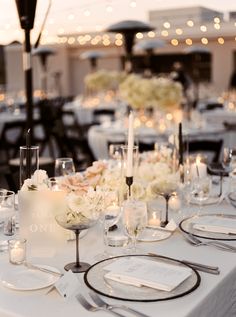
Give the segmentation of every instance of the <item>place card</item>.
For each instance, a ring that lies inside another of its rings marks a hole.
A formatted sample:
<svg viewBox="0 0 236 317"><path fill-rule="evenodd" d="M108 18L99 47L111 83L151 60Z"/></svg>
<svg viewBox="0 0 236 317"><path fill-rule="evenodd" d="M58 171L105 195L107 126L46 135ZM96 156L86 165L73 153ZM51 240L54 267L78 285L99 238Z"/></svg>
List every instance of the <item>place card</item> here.
<svg viewBox="0 0 236 317"><path fill-rule="evenodd" d="M144 286L160 290L167 291L171 291L174 289L189 277L191 276L192 272L190 268L174 265L167 263L154 261L145 259L125 257L117 260L103 268L108 271L104 277L118 282L132 285L138 287Z"/></svg>
<svg viewBox="0 0 236 317"><path fill-rule="evenodd" d="M78 290L79 286L79 281L74 273L70 270L67 272L55 283L53 288L55 288L58 292L64 299L68 299L74 297L76 294Z"/></svg>

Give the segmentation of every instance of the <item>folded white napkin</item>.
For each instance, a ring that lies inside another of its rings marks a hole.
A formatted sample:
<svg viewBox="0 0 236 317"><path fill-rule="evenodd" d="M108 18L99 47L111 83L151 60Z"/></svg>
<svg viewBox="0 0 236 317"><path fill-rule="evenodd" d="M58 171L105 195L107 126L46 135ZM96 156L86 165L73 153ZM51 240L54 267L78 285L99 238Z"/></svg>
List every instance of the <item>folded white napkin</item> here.
<svg viewBox="0 0 236 317"><path fill-rule="evenodd" d="M228 234L236 234L236 229L227 227L212 225L206 225L196 224L192 227L195 229L202 231L217 233Z"/></svg>
<svg viewBox="0 0 236 317"><path fill-rule="evenodd" d="M156 261L146 259L142 259L137 257L126 257L115 261L104 268L104 270L110 271L103 276L107 279L110 279L122 283L132 285L138 287L144 286L164 291L171 291L175 288L180 284L192 274L192 270L189 268Z"/></svg>
<svg viewBox="0 0 236 317"><path fill-rule="evenodd" d="M193 226L193 228L201 231L212 232L216 233L229 234L236 234L236 222L235 220L231 218L212 217L208 216L210 217L205 217L202 222L196 223Z"/></svg>

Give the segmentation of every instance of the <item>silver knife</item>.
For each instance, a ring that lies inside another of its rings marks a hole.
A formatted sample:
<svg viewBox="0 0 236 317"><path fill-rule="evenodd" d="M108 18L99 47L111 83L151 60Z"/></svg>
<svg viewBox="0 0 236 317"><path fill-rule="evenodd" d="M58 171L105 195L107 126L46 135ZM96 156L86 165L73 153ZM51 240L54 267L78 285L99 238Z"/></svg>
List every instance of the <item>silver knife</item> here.
<svg viewBox="0 0 236 317"><path fill-rule="evenodd" d="M177 260L182 262L182 263L186 264L199 271L205 272L210 274L219 275L220 273L220 272L219 268L215 266L211 266L200 263L193 262L185 260L178 260L177 258ZM158 254L153 253L149 253L147 254L154 257L158 257Z"/></svg>

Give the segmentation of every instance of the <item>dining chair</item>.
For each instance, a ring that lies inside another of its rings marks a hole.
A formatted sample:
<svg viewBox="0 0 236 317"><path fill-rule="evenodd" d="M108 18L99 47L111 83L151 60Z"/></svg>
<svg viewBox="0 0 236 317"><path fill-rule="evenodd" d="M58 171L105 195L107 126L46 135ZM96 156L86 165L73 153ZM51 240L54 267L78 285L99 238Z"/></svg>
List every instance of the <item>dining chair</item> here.
<svg viewBox="0 0 236 317"><path fill-rule="evenodd" d="M202 140L191 140L187 143L185 140L184 144L185 152L188 148L189 153L198 153L207 154L209 163L215 163L219 162L223 144L223 140L222 139L216 140L206 140L200 139Z"/></svg>

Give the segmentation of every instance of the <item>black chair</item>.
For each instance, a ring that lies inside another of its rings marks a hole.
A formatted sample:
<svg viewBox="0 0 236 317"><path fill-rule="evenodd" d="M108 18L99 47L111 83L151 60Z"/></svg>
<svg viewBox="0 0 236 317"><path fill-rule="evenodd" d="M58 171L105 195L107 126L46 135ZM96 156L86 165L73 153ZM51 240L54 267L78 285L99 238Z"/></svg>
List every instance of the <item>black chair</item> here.
<svg viewBox="0 0 236 317"><path fill-rule="evenodd" d="M215 162L214 163L220 162L219 161L220 157L223 143L223 140L221 139L219 140L190 140L187 145L187 142L184 143L185 152L188 148L189 153L193 153L198 152L205 154L211 154L211 160L209 156L208 155L209 163Z"/></svg>
<svg viewBox="0 0 236 317"><path fill-rule="evenodd" d="M75 117L73 116L74 121L72 121L72 124L66 124L63 119L63 116L68 115L75 115L72 113L66 112L63 110L63 106L64 102L59 100L43 100L39 106L40 110L40 115L42 124L44 128L45 134L47 139L55 143L56 147L56 156L65 157L72 157L76 166L76 168L80 170L85 168L93 162L94 158L88 144L87 140L84 136L76 122Z"/></svg>
<svg viewBox="0 0 236 317"><path fill-rule="evenodd" d="M146 142L139 141L139 152L141 153L149 151L153 151L155 148L155 144L154 142L148 143L144 143Z"/></svg>
<svg viewBox="0 0 236 317"><path fill-rule="evenodd" d="M114 121L115 115L115 110L113 109L95 109L93 113L94 122L95 124L98 123L98 124L102 122L103 118L103 117L107 117L112 121Z"/></svg>

